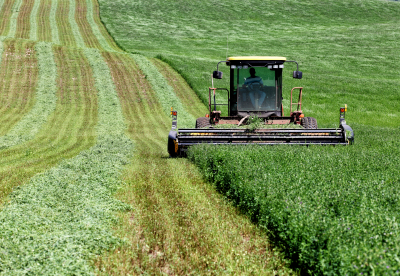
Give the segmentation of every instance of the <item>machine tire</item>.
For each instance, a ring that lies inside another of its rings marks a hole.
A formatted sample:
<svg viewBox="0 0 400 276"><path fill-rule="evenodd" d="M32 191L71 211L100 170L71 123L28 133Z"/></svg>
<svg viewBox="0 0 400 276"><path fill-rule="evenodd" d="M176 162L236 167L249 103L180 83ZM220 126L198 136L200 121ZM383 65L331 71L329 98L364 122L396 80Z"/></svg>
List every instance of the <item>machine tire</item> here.
<svg viewBox="0 0 400 276"><path fill-rule="evenodd" d="M301 121L301 125L306 129L316 129L318 128L317 121L315 118L311 117L303 117Z"/></svg>
<svg viewBox="0 0 400 276"><path fill-rule="evenodd" d="M211 126L210 122L210 118L205 117L201 117L196 120L196 124L195 128L200 128L209 127Z"/></svg>

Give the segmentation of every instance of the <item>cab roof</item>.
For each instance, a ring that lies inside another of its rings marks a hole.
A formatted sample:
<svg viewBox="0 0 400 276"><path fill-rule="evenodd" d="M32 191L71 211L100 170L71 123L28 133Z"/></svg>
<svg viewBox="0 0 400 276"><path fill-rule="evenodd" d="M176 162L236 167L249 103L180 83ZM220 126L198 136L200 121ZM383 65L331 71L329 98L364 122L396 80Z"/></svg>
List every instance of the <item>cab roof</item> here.
<svg viewBox="0 0 400 276"><path fill-rule="evenodd" d="M286 61L286 57L268 56L239 56L235 57L228 57L226 63L226 65L230 66L233 65L240 66L245 65L253 67L261 67L271 65L278 65L282 64Z"/></svg>
<svg viewBox="0 0 400 276"><path fill-rule="evenodd" d="M286 59L285 57L271 56L239 56L235 57L229 57L228 56L227 61L286 61Z"/></svg>

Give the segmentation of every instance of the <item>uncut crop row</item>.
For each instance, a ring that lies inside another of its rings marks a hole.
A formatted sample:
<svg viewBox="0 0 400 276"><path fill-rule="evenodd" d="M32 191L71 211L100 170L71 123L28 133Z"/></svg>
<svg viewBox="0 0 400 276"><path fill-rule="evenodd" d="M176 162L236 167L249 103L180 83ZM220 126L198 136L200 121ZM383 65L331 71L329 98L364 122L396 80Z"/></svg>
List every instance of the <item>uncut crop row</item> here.
<svg viewBox="0 0 400 276"><path fill-rule="evenodd" d="M318 274L331 275L353 275L358 274L392 275L399 272L400 262L398 257L400 253L400 196L398 192L400 185L400 174L398 170L400 155L399 129L357 126L355 128L359 137L359 143L351 147L291 147L289 151L286 146L268 147L251 146L247 147L224 146L220 147L203 145L191 148L188 157L199 166L206 178L212 181L217 189L262 227L268 230L273 238L285 249L287 255L299 266Z"/></svg>

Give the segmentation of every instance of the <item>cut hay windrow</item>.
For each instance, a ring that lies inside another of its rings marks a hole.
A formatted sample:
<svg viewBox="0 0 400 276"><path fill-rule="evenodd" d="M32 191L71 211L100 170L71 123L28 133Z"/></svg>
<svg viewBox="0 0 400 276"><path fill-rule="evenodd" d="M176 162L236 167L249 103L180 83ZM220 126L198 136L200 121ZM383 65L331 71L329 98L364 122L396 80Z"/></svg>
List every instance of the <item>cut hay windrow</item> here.
<svg viewBox="0 0 400 276"><path fill-rule="evenodd" d="M12 10L15 0L5 0L1 8L0 13L0 35L2 36L6 36L8 33L9 28L10 18L12 14Z"/></svg>
<svg viewBox="0 0 400 276"><path fill-rule="evenodd" d="M87 13L86 15L87 21L91 28L93 35L94 35L101 46L102 47L98 49L103 49L106 51L114 51L114 49L110 46L108 42L110 39L108 32L106 37L104 37L102 32L100 30L99 26L95 22L94 17L99 15L94 13L93 3L92 0L86 0Z"/></svg>
<svg viewBox="0 0 400 276"><path fill-rule="evenodd" d="M128 123L128 133L135 133L139 132L144 135L136 135L131 138L136 141L143 138L143 143L148 143L149 148L154 143L154 139L143 134L154 132L154 126L165 120L166 114L158 112L163 108L157 100L157 96L143 72L139 68L136 62L126 54L120 54L107 52L103 52L103 56L107 63L116 87L121 104L124 112L124 116ZM165 133L161 128L160 132ZM151 113L151 117L147 115Z"/></svg>
<svg viewBox="0 0 400 276"><path fill-rule="evenodd" d="M57 104L55 109L37 134L34 139L22 144L0 151L0 204L5 200L5 196L11 192L13 187L25 184L34 175L45 171L55 165L62 160L71 158L95 144L96 136L95 128L97 121L97 96L91 67L82 52L75 49L69 49L59 46L53 48L54 58L57 68Z"/></svg>
<svg viewBox="0 0 400 276"><path fill-rule="evenodd" d="M85 47L85 43L83 38L80 32L79 27L75 19L76 17L75 12L76 14L76 1L72 0L67 0L69 1L63 0L64 1L69 2L69 11L68 15L69 21L71 28L74 39L75 37L76 42L76 46L83 48Z"/></svg>
<svg viewBox="0 0 400 276"><path fill-rule="evenodd" d="M56 19L57 27L59 34L60 45L61 44L67 46L76 46L76 40L71 26L70 19L70 1L68 0L58 0L58 4L56 14Z"/></svg>
<svg viewBox="0 0 400 276"><path fill-rule="evenodd" d="M31 20L30 22L30 17L34 4L37 1L27 0L23 0L22 5L21 4L19 15L18 13L17 28L15 34L15 38L20 38L29 39L30 37L30 26Z"/></svg>
<svg viewBox="0 0 400 276"><path fill-rule="evenodd" d="M105 27L101 21L100 16L100 9L99 4L97 0L91 0L92 4L92 8L93 12L92 13L92 17L97 26L98 29L101 33L103 37L107 42L109 46L110 47L115 51L121 51L121 49L119 48L114 40L108 32ZM109 49L104 47L103 42L102 44L104 49ZM92 19L89 19L89 23L90 21Z"/></svg>
<svg viewBox="0 0 400 276"><path fill-rule="evenodd" d="M41 128L43 124L47 121L49 116L54 110L56 106L56 95L57 89L56 85L57 71L51 44L40 42L36 44L34 49L37 56L38 62L39 77L37 82L35 102L34 107L5 135L0 137L0 149L16 145L25 142L34 138ZM34 90L35 86L32 87Z"/></svg>
<svg viewBox="0 0 400 276"><path fill-rule="evenodd" d="M37 16L37 39L41 41L45 41L50 42L52 41L52 37L51 34L52 34L50 22L49 17L50 19L50 14L52 2L51 0L40 0L40 4Z"/></svg>
<svg viewBox="0 0 400 276"><path fill-rule="evenodd" d="M87 17L87 1L85 0L76 0L75 3L76 3L75 12L75 19L78 25L83 39L87 48L93 48L102 49L101 45L95 35L93 31L92 27L89 23Z"/></svg>
<svg viewBox="0 0 400 276"><path fill-rule="evenodd" d="M227 205L208 184L203 182L197 169L186 160L169 159L165 146L165 134L170 128L170 116L163 112L156 93L133 59L124 54L104 52L103 55L110 69L128 126L128 133L135 143L135 153L132 164L128 165L123 175L125 184L116 197L134 206L134 211L119 214L123 223L117 227L117 233L130 241L126 245L122 245L100 257L95 263L101 275L113 275L113 271L118 271L119 275L140 274L159 275L160 271L174 275L190 275L200 271L211 271L217 275L227 273L245 275L272 275L272 257L276 260L280 258L276 252L273 256L264 250L269 247L264 235L257 234L255 226L240 216L233 216L233 208ZM287 275L287 269L275 265L282 275ZM244 235L248 240L244 241Z"/></svg>
<svg viewBox="0 0 400 276"><path fill-rule="evenodd" d="M98 109L99 119L97 127L97 142L95 146L88 150L82 152L74 158L63 161L60 165L34 177L28 184L23 186L10 196L11 202L5 205L0 215L0 265L3 274L22 274L25 270L34 275L61 275L65 274L88 275L94 275L90 260L98 254L122 244L120 239L113 237L111 227L116 221L113 213L130 209L131 207L115 199L113 195L120 184L120 174L123 166L127 163L132 152L132 142L124 135L125 127L120 104L108 69L99 52L89 50L85 50L85 54L91 65L96 81L95 85L98 90Z"/></svg>
<svg viewBox="0 0 400 276"><path fill-rule="evenodd" d="M52 43L59 45L60 43L58 30L57 26L56 19L58 4L58 0L52 0L51 3L51 8L49 17L51 28Z"/></svg>
<svg viewBox="0 0 400 276"><path fill-rule="evenodd" d="M173 88L169 85L167 81L163 76L157 69L155 65L150 62L147 58L141 55L135 55L131 55L137 63L142 72L145 74L145 78L149 81L156 94L165 114L170 115L171 107L178 112L178 128L187 128L194 127L195 118L189 113L185 109L180 100L175 93Z"/></svg>
<svg viewBox="0 0 400 276"><path fill-rule="evenodd" d="M154 58L150 60L157 68L158 70L164 77L168 82L168 83L173 89L176 95L180 100L184 106L191 107L188 111L194 118L203 117L209 112L207 108L199 98L196 94L192 93L192 89L178 72L175 71L171 66L157 58Z"/></svg>
<svg viewBox="0 0 400 276"><path fill-rule="evenodd" d="M34 2L33 0L33 5L32 10L30 16L30 28L29 39L32 40L36 41L37 39L37 16L40 4L40 2L39 0L35 0Z"/></svg>
<svg viewBox="0 0 400 276"><path fill-rule="evenodd" d="M17 27L18 19L22 3L22 0L16 0L12 8L12 13L10 19L9 30L7 36L8 37L14 38L15 36Z"/></svg>
<svg viewBox="0 0 400 276"><path fill-rule="evenodd" d="M0 135L4 135L26 114L30 111L34 104L35 100L35 92L37 81L38 73L37 58L34 47L34 42L22 40L8 39L4 41L2 59L0 70Z"/></svg>

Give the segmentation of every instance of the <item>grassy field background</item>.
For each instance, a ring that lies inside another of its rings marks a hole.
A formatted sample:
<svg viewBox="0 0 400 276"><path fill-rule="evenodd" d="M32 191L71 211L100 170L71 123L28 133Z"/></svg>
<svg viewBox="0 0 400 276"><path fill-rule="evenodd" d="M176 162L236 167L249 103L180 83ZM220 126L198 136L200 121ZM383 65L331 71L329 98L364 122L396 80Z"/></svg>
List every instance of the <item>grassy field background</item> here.
<svg viewBox="0 0 400 276"><path fill-rule="evenodd" d="M295 275L279 249L271 245L266 234L226 202L220 194L202 180L197 167L187 160L170 160L166 151L166 135L170 126L169 111L171 103L180 111L180 124L193 127L195 117L202 115L206 109L199 98L176 71L164 62L141 55L128 54L119 48L100 21L98 1L94 0L6 0L0 2L0 121L0 275L63 275L213 274L217 271L226 273Z"/></svg>
<svg viewBox="0 0 400 276"><path fill-rule="evenodd" d="M159 1L135 2L120 0L112 2L100 0L101 18L110 33L124 50L160 59L169 64L186 79L205 105L208 101L208 88L211 84L211 72L216 69L217 62L234 55L279 55L298 61L304 74L301 81L290 78L295 65L287 64L284 79L284 107L288 108L289 90L295 86L304 86L303 110L306 115L317 118L319 127L338 127L338 108L346 103L349 107L346 119L355 132L356 144L350 147L296 149L268 148L262 150L263 156L253 162L249 156L259 156L252 151L229 149L227 154L203 148L195 153L193 159L202 169L204 175L218 187L225 185L220 191L244 212L263 225L273 226L274 220L267 210L284 211L268 205L260 211L265 217L254 216L251 211L262 200L256 194L245 192L255 186L268 186L276 180L294 189L275 191L275 186L268 191L276 194L276 199L287 198L294 203L301 195L305 202L314 202L316 190L309 186L313 183L327 194L321 197L333 211L317 216L319 205L310 204L312 212L305 216L293 214L291 222L274 228L274 235L285 237L287 229L298 229L305 236L288 235L283 245L287 253L304 272L345 274L350 273L398 273L397 242L384 236L396 227L391 224L393 215L397 219L398 204L390 205L390 192L398 186L400 175L396 167L398 160L398 139L400 108L400 80L398 72L400 31L398 20L400 13L400 3L379 0L322 2L314 0L302 1ZM328 238L326 245L309 250L307 243L314 238L311 227L321 227L323 232L341 233L348 239L341 245ZM323 216L329 216L333 224L340 225L343 220L357 227L358 234L346 234L339 228L323 225ZM337 202L347 200L360 207L350 212L343 206L337 211ZM231 171L230 162L238 157L238 164L244 164L243 174L239 167ZM228 78L226 67L221 66L226 76L224 80L215 82L215 86L227 86ZM372 215L370 208L379 209L378 215ZM359 197L369 190L368 200ZM378 238L372 242L370 235ZM313 223L308 216L315 218Z"/></svg>
<svg viewBox="0 0 400 276"><path fill-rule="evenodd" d="M283 1L197 1L193 2L181 1L158 1L134 2L126 0L108 1L100 0L102 20L117 42L127 51L138 52L151 56L160 55L188 81L206 105L208 101L208 88L211 84L211 75L218 61L225 60L226 56L245 55L263 55L282 56L298 61L304 77L301 81L291 79L291 71L295 70L295 64L287 64L284 76L284 108L288 107L288 97L293 86L304 86L304 111L306 115L316 117L321 127L338 125L338 108L346 102L349 106L348 121L367 125L399 127L398 120L400 116L398 62L399 64L398 45L400 35L398 20L400 13L400 3L379 0L322 2L317 0L299 1L295 0ZM225 86L228 80L226 66L219 67L225 70L225 78L221 83L215 82L216 86Z"/></svg>

